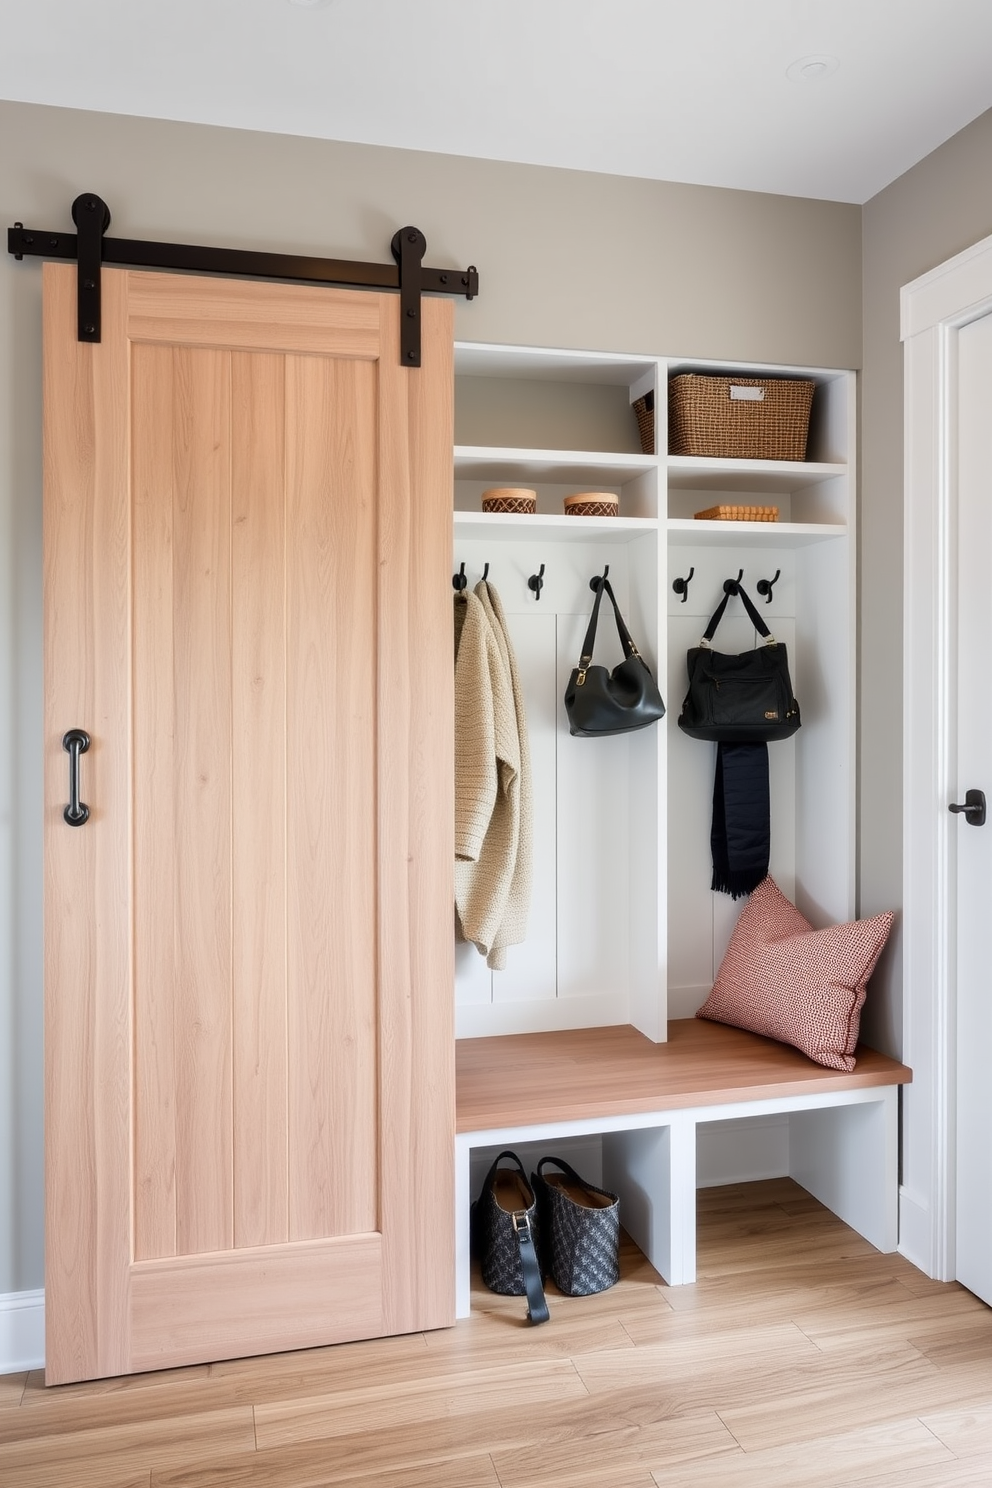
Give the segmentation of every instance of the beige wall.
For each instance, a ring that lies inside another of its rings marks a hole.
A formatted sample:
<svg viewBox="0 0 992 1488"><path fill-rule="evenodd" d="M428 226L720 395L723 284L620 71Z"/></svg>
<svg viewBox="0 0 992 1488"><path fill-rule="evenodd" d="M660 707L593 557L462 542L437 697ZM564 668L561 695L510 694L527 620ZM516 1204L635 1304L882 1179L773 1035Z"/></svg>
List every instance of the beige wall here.
<svg viewBox="0 0 992 1488"><path fill-rule="evenodd" d="M959 133L865 205L863 212L864 348L862 390L861 539L861 816L861 911L868 915L900 904L902 889L902 556L903 482L902 351L899 335L899 293L901 286L992 232L992 110ZM898 936L888 949L865 1010L864 1029L873 1042L893 1053L901 1051L899 940Z"/></svg>
<svg viewBox="0 0 992 1488"><path fill-rule="evenodd" d="M342 144L0 103L0 196L4 223L68 229L70 201L83 190L95 190L111 204L114 235L268 248L385 261L395 227L413 222L427 234L429 264L480 267L481 296L458 309L457 332L462 338L856 368L861 353L860 210L850 206ZM42 1285L40 755L40 276L37 262L16 264L4 254L0 275L0 721L14 719L13 729L0 727L0 1294Z"/></svg>

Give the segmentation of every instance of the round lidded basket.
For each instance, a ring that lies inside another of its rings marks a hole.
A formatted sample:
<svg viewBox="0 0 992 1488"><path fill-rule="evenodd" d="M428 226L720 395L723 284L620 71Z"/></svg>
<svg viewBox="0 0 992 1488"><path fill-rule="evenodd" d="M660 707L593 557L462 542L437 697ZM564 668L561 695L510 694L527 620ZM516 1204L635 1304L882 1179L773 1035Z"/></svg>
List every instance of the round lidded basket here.
<svg viewBox="0 0 992 1488"><path fill-rule="evenodd" d="M524 488L489 488L482 493L482 511L491 513L537 514L537 495L535 490Z"/></svg>
<svg viewBox="0 0 992 1488"><path fill-rule="evenodd" d="M619 511L619 498L616 494L608 492L583 492L569 496L564 499L564 512L566 516L617 516Z"/></svg>

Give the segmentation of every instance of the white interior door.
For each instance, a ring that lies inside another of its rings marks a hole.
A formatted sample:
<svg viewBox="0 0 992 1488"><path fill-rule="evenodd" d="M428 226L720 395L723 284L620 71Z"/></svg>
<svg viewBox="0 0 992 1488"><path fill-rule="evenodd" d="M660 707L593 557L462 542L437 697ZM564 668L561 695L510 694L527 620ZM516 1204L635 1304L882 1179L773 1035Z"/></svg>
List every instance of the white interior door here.
<svg viewBox="0 0 992 1488"><path fill-rule="evenodd" d="M978 812L956 812L955 817L957 880L957 950L956 1277L968 1288L992 1305L992 1087L988 1064L992 1035L992 974L988 950L992 904L992 822L979 826ZM992 627L992 314L962 326L958 334L958 517L957 656L958 734L956 788L952 804L964 805L968 790L992 796L992 696L988 684L988 648Z"/></svg>

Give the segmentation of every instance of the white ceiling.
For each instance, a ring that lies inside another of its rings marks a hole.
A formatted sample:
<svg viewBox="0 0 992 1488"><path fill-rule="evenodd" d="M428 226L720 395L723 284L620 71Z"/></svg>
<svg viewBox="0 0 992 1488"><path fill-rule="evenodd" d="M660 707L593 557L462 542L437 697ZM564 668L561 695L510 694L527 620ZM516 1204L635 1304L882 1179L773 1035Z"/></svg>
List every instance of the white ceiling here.
<svg viewBox="0 0 992 1488"><path fill-rule="evenodd" d="M992 0L322 0L18 0L0 0L0 98L862 203L992 104ZM790 65L809 57L836 59L837 68L814 80L788 77Z"/></svg>

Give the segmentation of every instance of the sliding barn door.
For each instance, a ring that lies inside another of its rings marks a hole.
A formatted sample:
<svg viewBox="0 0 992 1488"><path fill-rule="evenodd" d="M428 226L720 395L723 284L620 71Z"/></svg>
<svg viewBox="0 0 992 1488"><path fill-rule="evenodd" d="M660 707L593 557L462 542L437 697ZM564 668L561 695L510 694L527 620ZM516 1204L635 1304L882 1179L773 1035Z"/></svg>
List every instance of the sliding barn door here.
<svg viewBox="0 0 992 1488"><path fill-rule="evenodd" d="M453 1130L450 533L452 418L452 311L448 301L423 302L423 369L400 367L398 296L104 270L102 343L77 343L75 268L45 266L45 504L47 1381L60 1382L441 1326L453 1321ZM64 819L73 759L88 820L73 826ZM72 729L89 736L86 750L62 747Z"/></svg>

